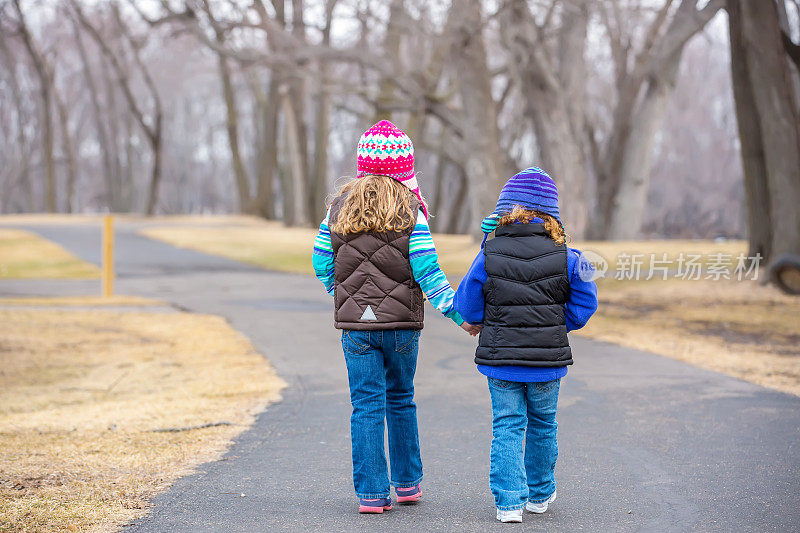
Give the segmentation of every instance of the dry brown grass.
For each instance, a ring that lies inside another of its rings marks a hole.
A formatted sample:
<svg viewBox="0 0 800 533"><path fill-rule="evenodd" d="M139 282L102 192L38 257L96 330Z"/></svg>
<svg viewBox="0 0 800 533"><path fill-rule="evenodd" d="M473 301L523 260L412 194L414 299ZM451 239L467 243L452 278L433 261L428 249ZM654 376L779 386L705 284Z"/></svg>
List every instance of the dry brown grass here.
<svg viewBox="0 0 800 533"><path fill-rule="evenodd" d="M263 222L256 225L233 225L215 226L198 225L186 226L179 224L168 226L147 228L140 231L142 234L177 246L214 254L263 267L272 270L313 274L311 262L311 253L316 232L308 228L287 228L278 222Z"/></svg>
<svg viewBox="0 0 800 533"><path fill-rule="evenodd" d="M719 242L708 240L675 240L623 241L578 241L568 245L581 250L590 250L599 254L609 261L609 272L612 276L617 266L617 257L621 254L638 255L642 263L642 271L645 272L653 258L657 261L661 261L664 253L673 265L677 266L677 260L682 253L686 259L691 254L701 255L700 264L706 265L711 262L716 254L726 254L732 256L734 267L737 254L747 253L747 242L740 240L723 240Z"/></svg>
<svg viewBox="0 0 800 533"><path fill-rule="evenodd" d="M661 281L619 283L614 281L601 281L599 285L600 308L586 327L576 333L592 338L652 352L800 396L800 299L782 294L775 288L761 285L753 281L691 281L669 280Z"/></svg>
<svg viewBox="0 0 800 533"><path fill-rule="evenodd" d="M0 307L5 306L31 306L54 307L126 307L149 306L162 306L169 305L161 301L138 296L122 295L114 295L109 297L95 296L40 297L16 297L0 298Z"/></svg>
<svg viewBox="0 0 800 533"><path fill-rule="evenodd" d="M114 220L147 224L191 224L214 225L260 225L264 220L257 217L242 215L161 215L149 217L136 214L114 214ZM34 213L30 214L0 215L0 225L7 226L30 225L78 225L95 224L99 226L106 214L61 214Z"/></svg>
<svg viewBox="0 0 800 533"><path fill-rule="evenodd" d="M71 225L82 224L101 223L103 215L97 214L61 214L39 213L27 213L25 214L8 214L0 215L0 224L5 226L26 225Z"/></svg>
<svg viewBox="0 0 800 533"><path fill-rule="evenodd" d="M579 334L661 354L794 394L800 394L800 319L800 300L782 295L775 289L748 282L702 280L698 281L617 281L609 279L600 281L600 306L597 314ZM266 268L306 273L312 273L310 258L315 229L287 229L276 223L251 224L246 225L219 225L214 227L166 226L144 230L145 234L171 243L252 263ZM609 277L614 275L619 254L641 254L642 271L646 276L652 253L658 261L664 253L674 263L681 254L703 254L699 263L707 265L715 254L731 254L735 267L737 255L747 250L744 241L658 240L651 241L599 242L595 241L573 242L569 246L598 253L609 261ZM434 235L443 270L451 277L464 275L479 249L479 244L469 236Z"/></svg>
<svg viewBox="0 0 800 533"><path fill-rule="evenodd" d="M143 235L178 246L242 261L271 270L312 274L311 254L317 230L309 228L287 228L278 222L261 221L255 225L249 218L247 224L240 223L215 225L185 225L182 220L169 225L151 227L140 230ZM443 270L452 275L464 275L480 247L471 237L464 235L434 235Z"/></svg>
<svg viewBox="0 0 800 533"><path fill-rule="evenodd" d="M99 276L100 272L99 268L80 259L71 254L58 245L29 232L16 229L0 228L0 279L17 278L95 278Z"/></svg>
<svg viewBox="0 0 800 533"><path fill-rule="evenodd" d="M73 310L7 309L0 311L0 531L108 531L129 520L145 514L146 500L200 463L219 457L234 437L243 431L267 402L277 400L284 383L244 337L232 330L222 318L208 315ZM218 422L228 425L173 432L154 432L158 429L189 427Z"/></svg>
<svg viewBox="0 0 800 533"><path fill-rule="evenodd" d="M774 288L751 281L678 280L622 281L604 279L599 282L599 310L586 327L576 334L652 352L800 396L800 318L800 299L784 295ZM700 264L707 265L715 254L730 254L735 267L737 254L746 253L746 242L740 241L661 240L657 241L591 242L572 242L569 246L583 250L591 250L603 256L609 263L609 277L614 275L618 254L641 254L642 273L646 275L653 253L659 261L664 253L674 265L680 254L702 254ZM449 274L464 275L480 247L468 236L438 235L435 240L443 269Z"/></svg>

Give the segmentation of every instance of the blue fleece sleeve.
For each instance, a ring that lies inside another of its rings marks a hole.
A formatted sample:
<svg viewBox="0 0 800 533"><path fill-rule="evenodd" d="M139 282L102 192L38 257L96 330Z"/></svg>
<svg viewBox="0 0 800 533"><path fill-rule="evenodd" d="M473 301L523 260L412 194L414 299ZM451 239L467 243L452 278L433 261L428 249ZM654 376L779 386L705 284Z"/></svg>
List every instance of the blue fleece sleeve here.
<svg viewBox="0 0 800 533"><path fill-rule="evenodd" d="M568 301L565 305L566 326L568 331L582 329L597 309L598 304L596 283L592 280L588 281L581 280L579 264L581 251L570 248L568 252L568 273L570 280L570 296ZM588 264L586 268L592 268Z"/></svg>
<svg viewBox="0 0 800 533"><path fill-rule="evenodd" d="M482 324L484 317L484 302L483 286L487 279L487 274L485 268L485 258L482 249L475 258L466 275L459 285L456 291L453 303L454 307L463 318L467 322L471 324Z"/></svg>

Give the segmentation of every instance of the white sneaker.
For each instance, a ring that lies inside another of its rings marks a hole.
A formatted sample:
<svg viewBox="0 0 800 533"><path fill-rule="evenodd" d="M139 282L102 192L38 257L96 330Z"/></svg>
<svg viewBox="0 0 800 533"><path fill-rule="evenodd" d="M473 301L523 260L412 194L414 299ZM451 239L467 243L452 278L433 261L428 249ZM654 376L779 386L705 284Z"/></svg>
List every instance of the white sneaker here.
<svg viewBox="0 0 800 533"><path fill-rule="evenodd" d="M557 491L553 491L555 492L545 501L540 503L527 502L525 508L527 511L535 513L540 514L545 512L548 508L549 504L555 501L557 496Z"/></svg>
<svg viewBox="0 0 800 533"><path fill-rule="evenodd" d="M511 510L503 510L497 509L497 513L496 517L498 521L505 523L521 523L523 516L523 509Z"/></svg>

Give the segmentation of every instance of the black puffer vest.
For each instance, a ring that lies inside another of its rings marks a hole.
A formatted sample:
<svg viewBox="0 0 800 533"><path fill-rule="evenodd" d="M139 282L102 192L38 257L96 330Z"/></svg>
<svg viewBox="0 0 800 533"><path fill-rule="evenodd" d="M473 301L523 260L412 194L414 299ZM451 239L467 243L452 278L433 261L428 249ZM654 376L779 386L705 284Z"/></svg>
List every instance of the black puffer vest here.
<svg viewBox="0 0 800 533"><path fill-rule="evenodd" d="M487 241L484 250L486 271L489 277L484 285L485 307L484 323L474 362L486 365L513 365L549 367L571 365L572 359L565 322L565 307L570 291L567 262L567 249L565 244L556 244L541 223L503 225L497 228L494 239Z"/></svg>
<svg viewBox="0 0 800 533"><path fill-rule="evenodd" d="M393 329L422 329L424 321L424 299L422 291L413 276L409 258L409 241L414 228L413 224L407 230L400 232L369 232L354 234L339 234L331 231L331 240L335 256L334 273L335 327L341 329L364 330ZM345 199L342 195L332 202L329 220L329 228L333 226ZM412 209L415 215L419 208L419 204L415 202Z"/></svg>

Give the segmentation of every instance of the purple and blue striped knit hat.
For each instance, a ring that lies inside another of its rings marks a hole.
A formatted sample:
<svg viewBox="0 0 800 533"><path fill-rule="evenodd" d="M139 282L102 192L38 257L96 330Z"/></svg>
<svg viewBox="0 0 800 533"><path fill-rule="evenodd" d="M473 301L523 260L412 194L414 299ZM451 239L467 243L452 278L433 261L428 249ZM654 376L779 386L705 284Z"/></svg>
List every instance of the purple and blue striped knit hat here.
<svg viewBox="0 0 800 533"><path fill-rule="evenodd" d="M502 189L494 211L481 222L481 229L484 234L484 243L487 235L496 229L500 218L511 211L515 205L528 209L533 209L552 216L560 222L558 199L558 189L551 177L543 169L536 167L531 167L518 173L508 180Z"/></svg>

